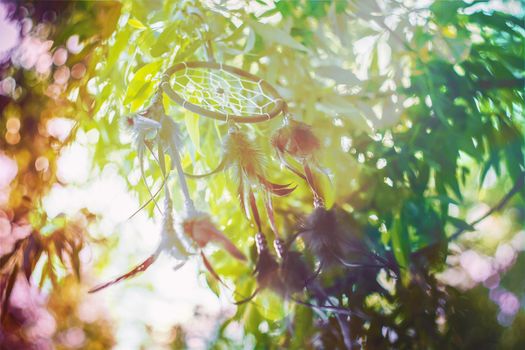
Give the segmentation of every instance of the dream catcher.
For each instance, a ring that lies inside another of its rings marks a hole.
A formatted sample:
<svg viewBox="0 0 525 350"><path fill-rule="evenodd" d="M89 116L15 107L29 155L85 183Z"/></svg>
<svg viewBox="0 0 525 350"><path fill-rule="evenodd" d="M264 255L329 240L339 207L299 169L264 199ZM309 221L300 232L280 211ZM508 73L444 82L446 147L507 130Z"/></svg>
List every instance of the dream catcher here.
<svg viewBox="0 0 525 350"><path fill-rule="evenodd" d="M145 182L143 159L149 151L161 170L164 201L161 241L156 251L142 263L124 275L91 290L95 292L144 271L164 252L176 259L178 268L194 255L200 255L208 271L224 285L202 250L210 243L220 246L236 259L245 260L245 256L224 233L217 229L209 215L196 209L187 186L186 178L202 179L227 170L237 182L237 194L241 209L256 228L255 238L257 257L253 274L257 283L256 289L248 297L237 294L244 299L236 304L250 301L263 289L269 288L286 298L311 307L333 311L340 322L346 346L350 348L349 337L340 314L349 315L350 311L333 304L319 284L314 281L324 264L341 263L347 266L382 266L374 256L366 256L366 262L353 263L345 260L349 253L364 254L365 249L354 251L355 243L345 241L334 211L325 208L325 201L318 174L323 173L314 155L321 145L309 125L291 119L285 102L271 85L259 77L240 69L215 62L210 57L208 62L185 62L174 65L163 74L159 89L152 101L150 107L127 120L127 124L134 136L142 176ZM277 184L268 177L268 162L264 154L252 139L243 131L242 124L265 122L280 115L285 115L285 125L272 137L272 143L282 164L305 181L312 192L314 200L314 211L305 221L298 233L285 243L276 224L273 203L274 197L288 196L296 188L291 184ZM228 123L228 133L222 144L222 159L216 168L204 174L191 174L184 172L181 163L182 142L177 124L165 113L162 101L163 93L182 107L201 116ZM178 185L184 198L184 210L177 223L174 217L172 200L169 189L171 172L176 172ZM310 250L322 261L314 272L300 252L291 250L294 239L301 234ZM318 296L319 305L313 305L292 296L307 290ZM273 233L273 253L268 243L263 221ZM263 203L267 220L263 220L257 203ZM150 193L152 201L160 191ZM170 160L168 167L164 158L167 154Z"/></svg>
<svg viewBox="0 0 525 350"><path fill-rule="evenodd" d="M127 118L126 123L133 133L142 175L145 182L143 160L148 149L162 169L165 202L163 215L162 236L159 246L155 253L129 272L103 285L93 288L91 292L98 291L146 270L156 259L160 253L166 251L180 262L176 267L182 266L187 259L210 242L218 243L237 259L244 260L244 255L223 233L216 229L208 214L196 210L187 186L180 159L180 153L182 146L177 125L170 117L166 116L162 103L162 91L186 109L204 116L229 122L244 123L254 123L271 119L282 112L284 103L272 86L256 76L236 68L211 62L189 62L176 65L166 71L161 82L161 88L153 98L150 107L132 117ZM225 156L220 169L230 167L237 173L239 181L239 196L242 203L255 202L253 187L260 186L268 198L270 193L284 196L294 190L288 185L280 185L272 183L265 178L260 151L238 130L232 130L227 141ZM168 176L173 168L177 172L179 185L185 201L185 208L178 233L174 226L172 202L167 183ZM204 260L205 265L212 275L217 276L201 249L200 254ZM171 169L167 170L164 161L164 154L170 155ZM158 194L150 192L152 200ZM158 156L153 151L156 144ZM170 87L172 81L175 90Z"/></svg>

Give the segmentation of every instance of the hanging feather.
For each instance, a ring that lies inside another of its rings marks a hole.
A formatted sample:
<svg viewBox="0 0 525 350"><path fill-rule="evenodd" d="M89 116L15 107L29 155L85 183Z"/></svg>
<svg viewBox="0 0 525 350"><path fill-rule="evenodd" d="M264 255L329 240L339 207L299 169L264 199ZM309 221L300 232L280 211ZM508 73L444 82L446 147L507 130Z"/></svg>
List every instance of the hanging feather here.
<svg viewBox="0 0 525 350"><path fill-rule="evenodd" d="M260 231L256 235L256 245L258 256L256 266L254 272L257 282L260 288L265 288L269 286L277 287L279 283L277 280L277 272L279 265L275 259L270 252L268 248L267 242L265 237Z"/></svg>
<svg viewBox="0 0 525 350"><path fill-rule="evenodd" d="M291 294L303 291L315 277L315 275L304 260L301 253L294 251L286 251L283 256L279 271L281 279L286 289L282 291L285 296L291 295Z"/></svg>
<svg viewBox="0 0 525 350"><path fill-rule="evenodd" d="M301 122L293 120L289 120L287 124L276 132L272 138L272 144L280 153L287 153L296 158L309 158L313 156L316 151L320 148L320 141L314 134L311 129L311 126Z"/></svg>
<svg viewBox="0 0 525 350"><path fill-rule="evenodd" d="M144 160L147 149L151 147L151 142L157 137L158 133L161 128L161 124L157 121L146 117L148 111L146 110L124 118L124 127L132 136L134 146L136 150L141 176L142 179L150 196L150 201L154 201L155 205L160 213L160 210L154 198L155 197L146 179L144 165Z"/></svg>
<svg viewBox="0 0 525 350"><path fill-rule="evenodd" d="M225 234L217 229L213 224L209 216L205 213L201 212L197 212L197 214L185 219L183 223L183 227L184 233L190 237L200 248L204 248L210 241L221 245L225 249L234 257L240 260L246 260L246 258L242 252L227 238Z"/></svg>
<svg viewBox="0 0 525 350"><path fill-rule="evenodd" d="M258 173L259 174L263 173L264 155L260 149L253 145L246 135L242 133L235 127L231 127L223 143L223 156L218 166L213 170L204 174L197 175L185 173L189 178L201 178L209 176L225 170L234 166L244 170L247 176L256 178Z"/></svg>
<svg viewBox="0 0 525 350"><path fill-rule="evenodd" d="M185 173L185 175L191 178L200 178L212 175L226 170L231 169L238 182L238 196L244 211L246 212L246 197L252 186L259 186L266 191L278 196L285 196L291 193L295 188L288 184L277 184L272 182L266 178L265 161L264 154L246 135L236 128L230 128L228 135L225 139L223 146L224 153L222 159L217 167L209 173L196 175Z"/></svg>
<svg viewBox="0 0 525 350"><path fill-rule="evenodd" d="M272 138L272 146L276 149L278 157L283 165L292 172L306 181L314 196L314 202L315 206L323 206L325 202L324 194L322 192L320 180L316 174L320 173L327 176L317 163L315 155L319 149L321 144L319 140L313 132L311 126L298 121L286 119L286 124L275 132ZM288 156L293 159L301 165L303 169L299 169L288 160Z"/></svg>
<svg viewBox="0 0 525 350"><path fill-rule="evenodd" d="M162 147L165 153L169 155L171 160L171 165L170 170L173 170L176 165L175 162L179 155L183 149L183 145L181 132L177 123L171 118L163 113L161 120L161 127L159 135L160 137Z"/></svg>
<svg viewBox="0 0 525 350"><path fill-rule="evenodd" d="M193 253L189 251L192 243L185 240L184 236L180 235L175 229L173 213L173 204L166 179L168 178L168 172L165 165L164 152L168 153L172 159L172 169L178 158L178 150L181 144L179 131L174 121L165 114L161 101L161 95L159 91L154 97L150 106L146 110L126 119L126 125L132 131L136 145L142 177L145 181L143 162L147 148L151 152L160 168L164 178L164 207L160 242L155 252L142 263L127 273L90 290L90 293L99 291L123 280L131 278L144 271L151 266L162 252L166 252L180 262L174 269L180 269ZM152 140L157 140L158 158L154 154L152 148ZM155 196L151 192L148 185L152 201Z"/></svg>
<svg viewBox="0 0 525 350"><path fill-rule="evenodd" d="M335 208L328 210L321 206L319 206L307 217L301 225L297 233L292 239L300 235L308 247L319 259L324 266L337 264L353 268L361 267L368 268L382 268L387 267L385 260L369 250L363 242L354 236L345 228L348 225L341 225Z"/></svg>
<svg viewBox="0 0 525 350"><path fill-rule="evenodd" d="M190 195L184 172L181 164L180 153L182 149L182 138L178 126L170 117L166 115L162 104L158 104L157 111L160 115L161 129L159 133L158 143L159 155L159 164L164 175L167 171L164 162L164 154L160 152L162 150L170 156L171 162L171 166L170 170L176 169L178 177L180 188L184 198L184 204L185 210L183 214L182 225L182 230L186 236L190 238L193 244L199 248L204 265L214 278L223 283L202 250L210 241L221 245L234 257L240 260L246 260L244 254L220 231L213 224L209 216L205 213L196 210L194 203Z"/></svg>
<svg viewBox="0 0 525 350"><path fill-rule="evenodd" d="M268 250L268 246L264 237L260 232L256 236L256 244L258 252L258 259L254 273L257 281L257 287L250 297L234 303L238 305L251 301L260 291L267 288L272 290L284 298L313 309L328 311L334 313L341 326L347 324L341 316L342 315L351 316L354 312L346 308L334 305L320 285L314 281L320 270L313 272L303 258L301 253L287 250L285 246L280 246L285 249L282 253L282 259L280 264L276 261ZM314 299L318 301L317 306L293 296L304 291L311 291L315 294ZM350 338L349 333L343 330L343 336L347 345ZM326 303L330 305L323 305Z"/></svg>
<svg viewBox="0 0 525 350"><path fill-rule="evenodd" d="M278 275L279 265L268 249L266 238L260 231L255 235L255 240L257 252L257 259L255 268L253 272L257 283L257 287L253 293L248 297L242 300L235 302L236 306L247 302L251 300L262 290L266 288L270 288L280 292L283 289L281 280Z"/></svg>
<svg viewBox="0 0 525 350"><path fill-rule="evenodd" d="M184 242L182 238L175 229L173 214L173 206L171 197L167 185L165 187L164 211L162 223L161 238L160 242L155 252L151 255L143 262L128 272L108 282L95 287L89 290L89 293L97 292L110 286L122 281L133 277L149 268L157 259L162 252L166 252L180 262L175 268L176 269L180 268L192 254L187 247L189 244Z"/></svg>
<svg viewBox="0 0 525 350"><path fill-rule="evenodd" d="M345 344L348 349L351 348L350 334L346 327L348 323L341 315L351 316L353 312L345 308L334 305L332 301L328 299L327 294L318 283L312 283L319 271L312 273L308 265L299 252L289 251L286 246L279 241L274 242L277 251L280 252L282 259L280 265L269 252L266 239L260 231L256 235L256 245L258 254L258 258L254 272L257 283L257 287L253 293L249 297L234 303L238 305L251 301L262 289L268 288L285 298L293 301L304 306L319 310L325 310L334 313L337 320L341 327ZM328 302L328 306L321 304L315 305L305 301L296 298L292 295L305 290L313 290L318 295Z"/></svg>

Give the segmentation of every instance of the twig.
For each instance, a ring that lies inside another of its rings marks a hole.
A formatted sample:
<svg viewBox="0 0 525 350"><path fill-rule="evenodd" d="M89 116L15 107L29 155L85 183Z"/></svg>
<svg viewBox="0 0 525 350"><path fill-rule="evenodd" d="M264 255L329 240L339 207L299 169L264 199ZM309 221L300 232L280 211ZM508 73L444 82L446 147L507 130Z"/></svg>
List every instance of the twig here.
<svg viewBox="0 0 525 350"><path fill-rule="evenodd" d="M479 90L502 89L508 88L509 89L523 89L525 85L525 78L516 78L514 79L491 80L482 80L478 81Z"/></svg>
<svg viewBox="0 0 525 350"><path fill-rule="evenodd" d="M474 226L482 221L494 213L500 210L509 202L511 198L523 188L525 180L525 172L518 179L511 190L499 201L497 205L491 208L483 215L468 225ZM467 228L460 228L452 234L448 239L449 242L458 238Z"/></svg>
<svg viewBox="0 0 525 350"><path fill-rule="evenodd" d="M379 19L373 18L372 21L373 21L387 31L389 34L409 51L415 52L415 50L410 46L408 42L404 39L397 33L387 25L384 21ZM376 4L375 8L369 7L365 5L368 9L372 11L375 10L381 13L381 15L385 15L384 14L380 8ZM359 19L359 17L352 13L349 13L345 11L345 14L349 17L355 19Z"/></svg>

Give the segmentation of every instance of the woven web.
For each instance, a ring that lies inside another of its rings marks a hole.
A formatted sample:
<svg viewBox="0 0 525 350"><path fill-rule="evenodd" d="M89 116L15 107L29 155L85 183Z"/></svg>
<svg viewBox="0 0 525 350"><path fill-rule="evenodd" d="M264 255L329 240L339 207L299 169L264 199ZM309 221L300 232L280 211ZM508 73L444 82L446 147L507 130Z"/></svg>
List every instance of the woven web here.
<svg viewBox="0 0 525 350"><path fill-rule="evenodd" d="M263 115L269 113L276 105L278 100L263 89L261 82L257 82L221 69L195 68L186 68L175 73L172 80L173 90L185 100L204 109L226 115L250 116L255 115Z"/></svg>

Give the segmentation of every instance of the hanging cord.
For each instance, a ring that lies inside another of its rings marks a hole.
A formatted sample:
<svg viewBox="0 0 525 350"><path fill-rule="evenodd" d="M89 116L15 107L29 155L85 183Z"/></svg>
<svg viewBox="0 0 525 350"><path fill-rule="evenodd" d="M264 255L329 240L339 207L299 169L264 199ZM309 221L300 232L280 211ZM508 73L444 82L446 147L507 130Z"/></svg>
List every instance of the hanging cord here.
<svg viewBox="0 0 525 350"><path fill-rule="evenodd" d="M180 186L184 197L184 204L188 215L190 216L195 215L196 211L193 200L191 198L186 180L183 170L179 153L178 148L174 148L172 155L174 156L173 162L176 168ZM169 117L164 117L167 118Z"/></svg>
<svg viewBox="0 0 525 350"><path fill-rule="evenodd" d="M193 15L199 18L204 28L204 31L199 34L201 34L201 38L204 42L205 46L204 46L207 59L210 62L216 62L215 58L214 57L214 53L211 40L210 38L210 34L209 27L204 18L201 14L195 11L190 11L190 15Z"/></svg>
<svg viewBox="0 0 525 350"><path fill-rule="evenodd" d="M152 99L152 108L150 112L153 118L159 118L162 126L161 134L166 138L162 140L168 144L168 150L172 163L176 168L180 187L184 197L184 205L188 216L193 216L196 212L195 206L193 201L191 198L188 187L183 170L180 157L179 150L180 147L179 132L177 125L169 116L167 116L162 103L162 90L160 87ZM159 158L163 158L164 154L159 151ZM160 162L164 162L164 159L159 159ZM162 148L162 146L159 141L159 147Z"/></svg>

